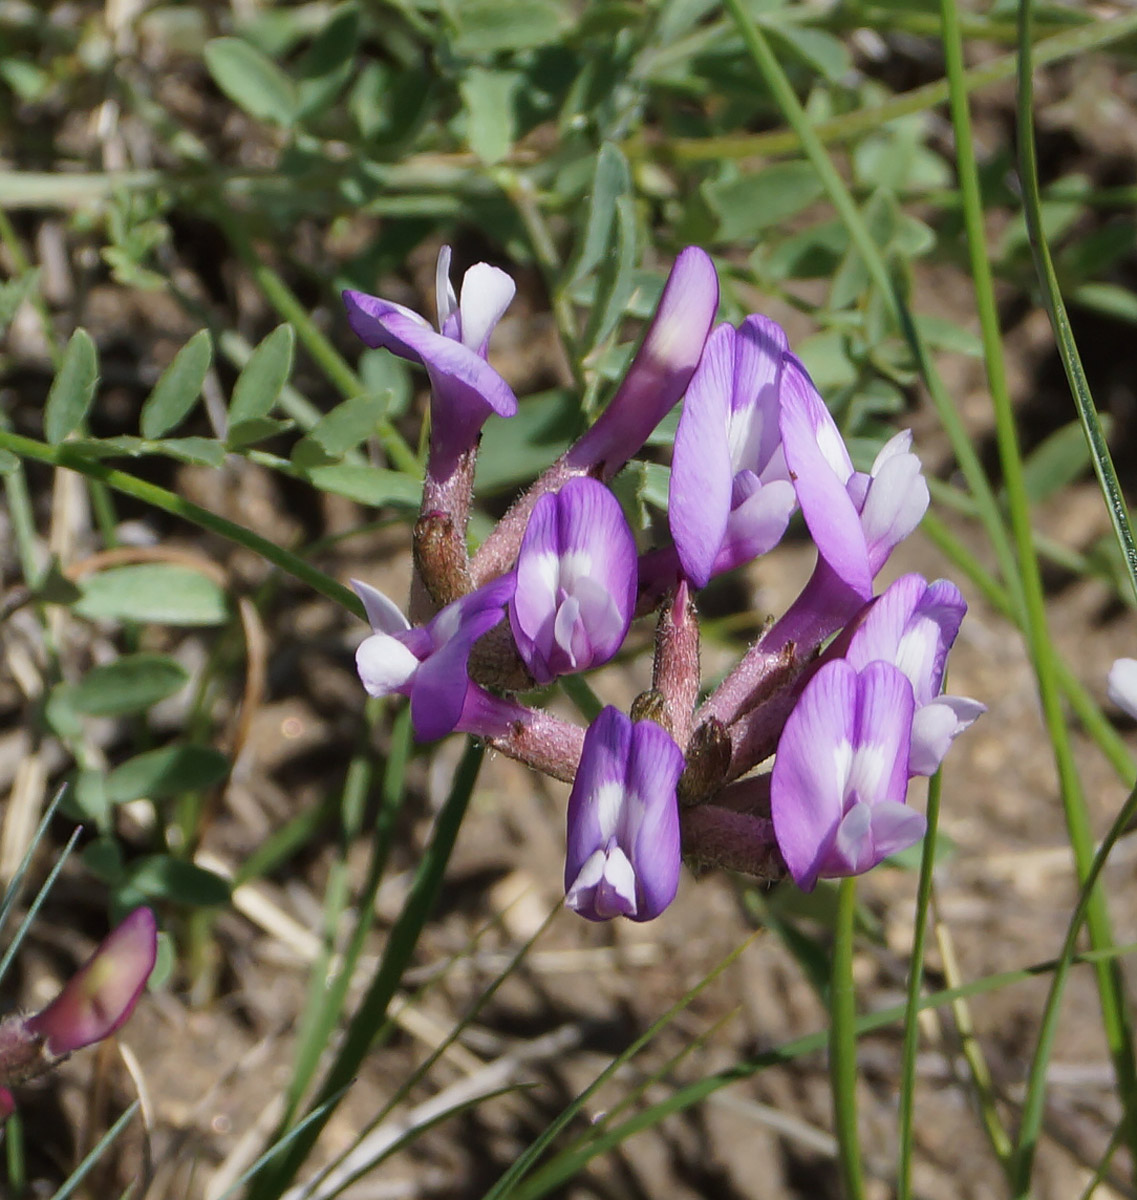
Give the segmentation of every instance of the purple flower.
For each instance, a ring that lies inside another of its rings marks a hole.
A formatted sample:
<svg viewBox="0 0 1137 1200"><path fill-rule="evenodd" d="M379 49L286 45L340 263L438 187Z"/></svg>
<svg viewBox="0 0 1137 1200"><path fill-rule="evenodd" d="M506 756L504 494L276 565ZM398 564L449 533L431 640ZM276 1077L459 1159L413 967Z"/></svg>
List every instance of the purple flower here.
<svg viewBox="0 0 1137 1200"><path fill-rule="evenodd" d="M953 740L987 710L985 705L972 699L941 694L946 658L956 637L967 606L960 591L946 579L929 584L920 576L912 573L895 581L873 604L862 621L849 638L845 658L858 671L873 661L887 661L902 671L912 685L915 705L910 749L909 774L930 776L937 771Z"/></svg>
<svg viewBox="0 0 1137 1200"><path fill-rule="evenodd" d="M784 453L807 525L821 555L845 584L864 600L871 598L873 580L895 546L917 527L927 507L929 496L918 458L910 452L911 431L903 431L892 438L880 451L869 474L855 471L838 429L801 363L788 353L781 384L781 429Z"/></svg>
<svg viewBox="0 0 1137 1200"><path fill-rule="evenodd" d="M44 1009L26 1020L24 1026L28 1033L42 1040L49 1055L58 1058L109 1036L120 1028L132 1013L153 969L157 951L157 930L154 915L149 908L137 908L103 940L89 959L69 980L55 999Z"/></svg>
<svg viewBox="0 0 1137 1200"><path fill-rule="evenodd" d="M1137 660L1130 658L1120 658L1113 663L1108 676L1108 694L1111 701L1131 717L1137 720Z"/></svg>
<svg viewBox="0 0 1137 1200"><path fill-rule="evenodd" d="M653 430L684 394L700 358L718 306L718 280L712 261L700 248L688 247L676 258L649 328L615 396L592 426L565 455L565 469L581 472L600 466L602 478L609 479L640 449Z"/></svg>
<svg viewBox="0 0 1137 1200"><path fill-rule="evenodd" d="M446 606L424 627L411 627L403 613L381 592L357 580L351 583L363 602L373 633L360 644L356 656L357 671L367 693L378 698L396 693L410 697L412 722L417 740L424 741L439 739L459 727L471 685L466 669L473 643L501 621L514 587L514 576L506 575Z"/></svg>
<svg viewBox="0 0 1137 1200"><path fill-rule="evenodd" d="M639 922L654 919L671 903L677 891L680 867L680 835L676 787L685 762L681 750L665 731L652 721L634 722L611 705L602 711L586 732L578 769L568 804L565 882L567 907L595 922L623 915Z"/></svg>
<svg viewBox="0 0 1137 1200"><path fill-rule="evenodd" d="M696 586L704 586L712 574L738 566L771 549L781 539L797 501L782 449L779 422L781 376L787 345L786 334L773 320L752 314L738 330L723 323L712 332L688 389L676 436L669 494L669 521L683 571Z"/></svg>
<svg viewBox="0 0 1137 1200"><path fill-rule="evenodd" d="M605 486L589 477L570 479L559 492L543 495L533 509L521 543L516 570L516 588L509 607L511 625L520 656L538 683L548 683L556 676L585 670L609 660L620 647L629 627L635 603L637 562L634 539L617 500Z"/></svg>
<svg viewBox="0 0 1137 1200"><path fill-rule="evenodd" d="M915 705L912 686L904 674L889 663L875 661L859 671L842 659L822 665L803 692L782 733L771 777L771 806L776 840L790 873L800 888L811 891L818 878L857 875L919 840L925 829L924 817L905 805L912 719Z"/></svg>
<svg viewBox="0 0 1137 1200"><path fill-rule="evenodd" d="M489 338L515 293L515 283L504 271L484 263L475 264L464 275L460 298L456 298L449 281L450 247L441 248L436 275L439 332L435 332L422 316L399 304L350 289L343 293L350 327L369 347L380 347L427 368L432 387L431 453L437 475L447 475L457 457L474 446L478 431L491 412L507 418L517 412L517 400L506 381L485 361Z"/></svg>

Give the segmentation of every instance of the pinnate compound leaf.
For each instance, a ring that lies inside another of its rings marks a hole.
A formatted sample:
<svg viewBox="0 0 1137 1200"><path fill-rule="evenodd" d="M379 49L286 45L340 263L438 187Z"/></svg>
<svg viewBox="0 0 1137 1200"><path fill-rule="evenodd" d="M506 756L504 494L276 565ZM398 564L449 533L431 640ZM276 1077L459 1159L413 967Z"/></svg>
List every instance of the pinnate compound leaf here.
<svg viewBox="0 0 1137 1200"><path fill-rule="evenodd" d="M289 77L264 54L244 39L237 37L220 37L209 41L204 48L203 55L207 69L220 90L248 114L260 120L287 127L294 121L298 106L297 90Z"/></svg>
<svg viewBox="0 0 1137 1200"><path fill-rule="evenodd" d="M51 387L46 403L44 415L45 438L51 444L59 444L80 426L94 399L98 375L98 359L96 347L86 330L80 328L75 331L67 345L60 369Z"/></svg>
<svg viewBox="0 0 1137 1200"><path fill-rule="evenodd" d="M75 608L76 612L89 619L111 619L161 623L179 626L210 626L224 623L229 615L224 591L218 584L201 572L190 567L169 563L142 563L112 568L86 577L79 582L81 597Z"/></svg>
<svg viewBox="0 0 1137 1200"><path fill-rule="evenodd" d="M229 409L230 429L241 422L268 416L291 373L295 336L291 326L283 323L270 333L253 351L235 383Z"/></svg>
<svg viewBox="0 0 1137 1200"><path fill-rule="evenodd" d="M161 438L184 419L197 401L212 360L212 343L208 330L201 330L183 346L163 373L142 408L140 426L143 437L147 439Z"/></svg>
<svg viewBox="0 0 1137 1200"><path fill-rule="evenodd" d="M76 684L65 689L68 705L75 712L91 716L113 716L142 711L178 691L189 679L188 671L178 662L169 656L146 653L139 653L124 656L111 663L94 667Z"/></svg>
<svg viewBox="0 0 1137 1200"><path fill-rule="evenodd" d="M145 752L130 759L112 771L106 781L107 798L112 805L144 797L154 799L174 796L184 792L209 788L222 781L229 771L229 762L225 755L209 747L189 745L173 745Z"/></svg>

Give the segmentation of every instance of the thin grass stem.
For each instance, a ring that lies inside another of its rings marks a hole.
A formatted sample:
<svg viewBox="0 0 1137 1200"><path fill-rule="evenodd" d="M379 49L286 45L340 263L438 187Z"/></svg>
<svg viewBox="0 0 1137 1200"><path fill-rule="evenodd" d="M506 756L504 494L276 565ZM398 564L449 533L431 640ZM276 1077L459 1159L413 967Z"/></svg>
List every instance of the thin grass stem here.
<svg viewBox="0 0 1137 1200"><path fill-rule="evenodd" d="M834 944L830 988L829 1073L840 1171L846 1200L863 1200L864 1182L857 1117L857 1061L856 1000L853 978L856 918L856 879L852 877L840 880L834 932Z"/></svg>

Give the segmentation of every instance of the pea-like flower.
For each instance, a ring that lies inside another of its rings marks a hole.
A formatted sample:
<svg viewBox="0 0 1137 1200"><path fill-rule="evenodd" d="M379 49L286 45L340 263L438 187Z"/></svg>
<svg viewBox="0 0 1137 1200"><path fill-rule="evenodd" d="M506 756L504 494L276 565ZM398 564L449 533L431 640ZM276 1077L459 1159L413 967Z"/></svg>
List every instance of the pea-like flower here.
<svg viewBox="0 0 1137 1200"><path fill-rule="evenodd" d="M14 1100L6 1085L33 1079L49 1070L70 1053L113 1035L130 1017L154 968L157 952L157 928L153 912L145 907L134 910L105 938L49 1005L31 1016L9 1016L0 1023L0 1120L14 1111Z"/></svg>
<svg viewBox="0 0 1137 1200"><path fill-rule="evenodd" d="M412 725L419 741L438 739L458 728L472 683L467 672L468 658L475 642L503 619L505 606L514 590L514 576L506 575L446 606L424 627L412 627L399 608L380 591L360 581L351 582L363 602L373 633L360 644L356 656L357 670L366 691L377 698L397 693L410 697Z"/></svg>
<svg viewBox="0 0 1137 1200"><path fill-rule="evenodd" d="M909 770L912 775L932 775L937 771L953 740L986 711L986 705L968 698L941 694L947 657L968 607L957 587L945 579L929 584L920 576L912 573L894 581L874 603L849 639L845 659L858 670L877 660L889 662L902 671L912 685L915 704L911 738Z"/></svg>
<svg viewBox="0 0 1137 1200"><path fill-rule="evenodd" d="M736 567L772 549L781 539L797 501L782 449L779 425L781 380L787 347L786 334L775 321L753 314L738 329L722 324L712 332L688 389L675 440L669 495L669 523L684 573L697 587L705 586L712 574Z"/></svg>
<svg viewBox="0 0 1137 1200"><path fill-rule="evenodd" d="M842 659L824 664L808 684L785 724L771 777L771 809L777 845L795 882L804 890L811 890L819 877L838 877L863 873L887 857L917 842L925 831L925 818L905 804L912 722L915 705L912 686L907 677L892 664L875 660L859 671Z"/></svg>
<svg viewBox="0 0 1137 1200"><path fill-rule="evenodd" d="M579 765L568 804L565 882L567 907L590 920L600 921L623 915L640 922L655 918L671 903L677 891L680 868L680 834L676 788L685 763L682 752L668 734L652 721L634 722L612 706L604 708L585 734Z"/></svg>
<svg viewBox="0 0 1137 1200"><path fill-rule="evenodd" d="M616 498L603 484L585 476L568 481L560 491L542 496L533 509L522 540L516 568L516 588L508 608L517 650L536 681L543 684L560 675L583 671L608 661L622 645L632 618L636 594L637 565L634 538Z"/></svg>
<svg viewBox="0 0 1137 1200"><path fill-rule="evenodd" d="M439 254L436 281L439 333L434 330L425 318L402 305L350 289L343 293L350 327L367 346L384 348L401 357L425 366L432 384L431 454L436 474L447 474L456 458L475 445L478 431L491 413L506 417L516 414L518 401L506 381L486 360L489 337L515 294L515 283L507 273L486 263L477 263L466 272L457 298L449 281L450 247L443 247Z"/></svg>
<svg viewBox="0 0 1137 1200"><path fill-rule="evenodd" d="M836 425L800 361L787 353L781 387L781 430L785 456L807 526L821 556L848 587L864 600L871 598L873 579L895 546L916 528L928 507L929 495L918 458L911 451L912 431L899 432L880 450L869 473L856 472Z"/></svg>

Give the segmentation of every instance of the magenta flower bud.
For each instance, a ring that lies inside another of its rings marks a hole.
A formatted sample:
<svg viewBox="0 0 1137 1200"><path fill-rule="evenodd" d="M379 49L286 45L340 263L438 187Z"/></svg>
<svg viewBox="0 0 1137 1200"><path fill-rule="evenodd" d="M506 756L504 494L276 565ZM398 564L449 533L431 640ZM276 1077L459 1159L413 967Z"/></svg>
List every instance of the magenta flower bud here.
<svg viewBox="0 0 1137 1200"><path fill-rule="evenodd" d="M126 917L68 982L53 1002L25 1022L25 1027L30 1034L43 1039L47 1052L56 1059L105 1038L117 1031L131 1014L154 967L157 950L157 928L152 910L140 907Z"/></svg>
<svg viewBox="0 0 1137 1200"><path fill-rule="evenodd" d="M424 627L412 627L397 606L378 590L354 579L352 585L363 602L373 633L361 643L356 654L357 671L366 691L376 698L398 693L410 697L412 722L417 740L424 741L439 739L459 727L471 685L466 667L475 642L501 621L515 585L514 576L506 575L446 606Z"/></svg>
<svg viewBox="0 0 1137 1200"><path fill-rule="evenodd" d="M847 640L844 658L858 671L874 661L887 661L903 672L913 687L915 706L912 730L909 770L912 775L932 775L937 771L953 740L986 711L986 706L972 699L941 694L947 655L955 639L967 607L960 590L944 579L929 585L920 575L910 574L897 580L878 598L850 636L838 638L835 649Z"/></svg>
<svg viewBox="0 0 1137 1200"><path fill-rule="evenodd" d="M802 890L811 890L819 877L839 877L863 873L887 857L915 843L924 835L925 819L905 804L914 702L912 686L903 673L889 663L874 661L860 672L843 659L824 664L806 686L782 732L771 777L771 809L776 841L792 877Z"/></svg>
<svg viewBox="0 0 1137 1200"><path fill-rule="evenodd" d="M602 414L565 457L566 469L582 472L600 466L603 479L612 478L643 445L650 434L683 395L699 361L718 306L718 280L712 261L700 248L688 247L676 258L652 321L619 389Z"/></svg>
<svg viewBox="0 0 1137 1200"><path fill-rule="evenodd" d="M840 579L864 601L872 596L873 580L895 546L917 527L927 508L930 496L917 457L910 452L911 431L900 432L881 449L869 475L855 471L838 429L801 363L792 355L786 356L781 388L781 429L784 452L804 518L820 554Z"/></svg>
<svg viewBox="0 0 1137 1200"><path fill-rule="evenodd" d="M460 456L475 446L478 432L491 412L507 418L517 412L517 400L506 381L485 361L490 335L515 294L515 283L504 271L481 262L470 268L464 276L460 298L456 298L448 278L451 254L449 246L441 248L436 277L439 333L422 316L399 304L350 289L342 293L350 326L367 346L384 348L401 357L425 366L432 384L431 469L439 477L448 477Z"/></svg>
<svg viewBox="0 0 1137 1200"><path fill-rule="evenodd" d="M1113 663L1108 676L1108 693L1110 700L1132 718L1137 719L1137 660L1130 658L1120 658Z"/></svg>
<svg viewBox="0 0 1137 1200"><path fill-rule="evenodd" d="M680 868L680 833L676 787L685 762L681 750L664 730L652 721L634 722L610 705L601 712L585 734L580 760L568 807L565 882L567 907L590 920L600 921L623 915L640 922L655 918L671 903L677 891Z"/></svg>
<svg viewBox="0 0 1137 1200"><path fill-rule="evenodd" d="M669 494L669 523L684 573L698 587L704 586L713 574L739 566L772 549L781 539L797 501L783 452L779 424L781 378L787 346L785 331L770 319L752 314L739 329L720 324L710 336L687 393L676 436Z"/></svg>
<svg viewBox="0 0 1137 1200"><path fill-rule="evenodd" d="M516 588L508 608L517 649L536 682L543 684L560 675L583 671L608 661L621 646L629 628L635 603L637 570L635 541L617 500L604 485L586 476L569 480L559 492L543 495L533 509L522 540L516 568Z"/></svg>

